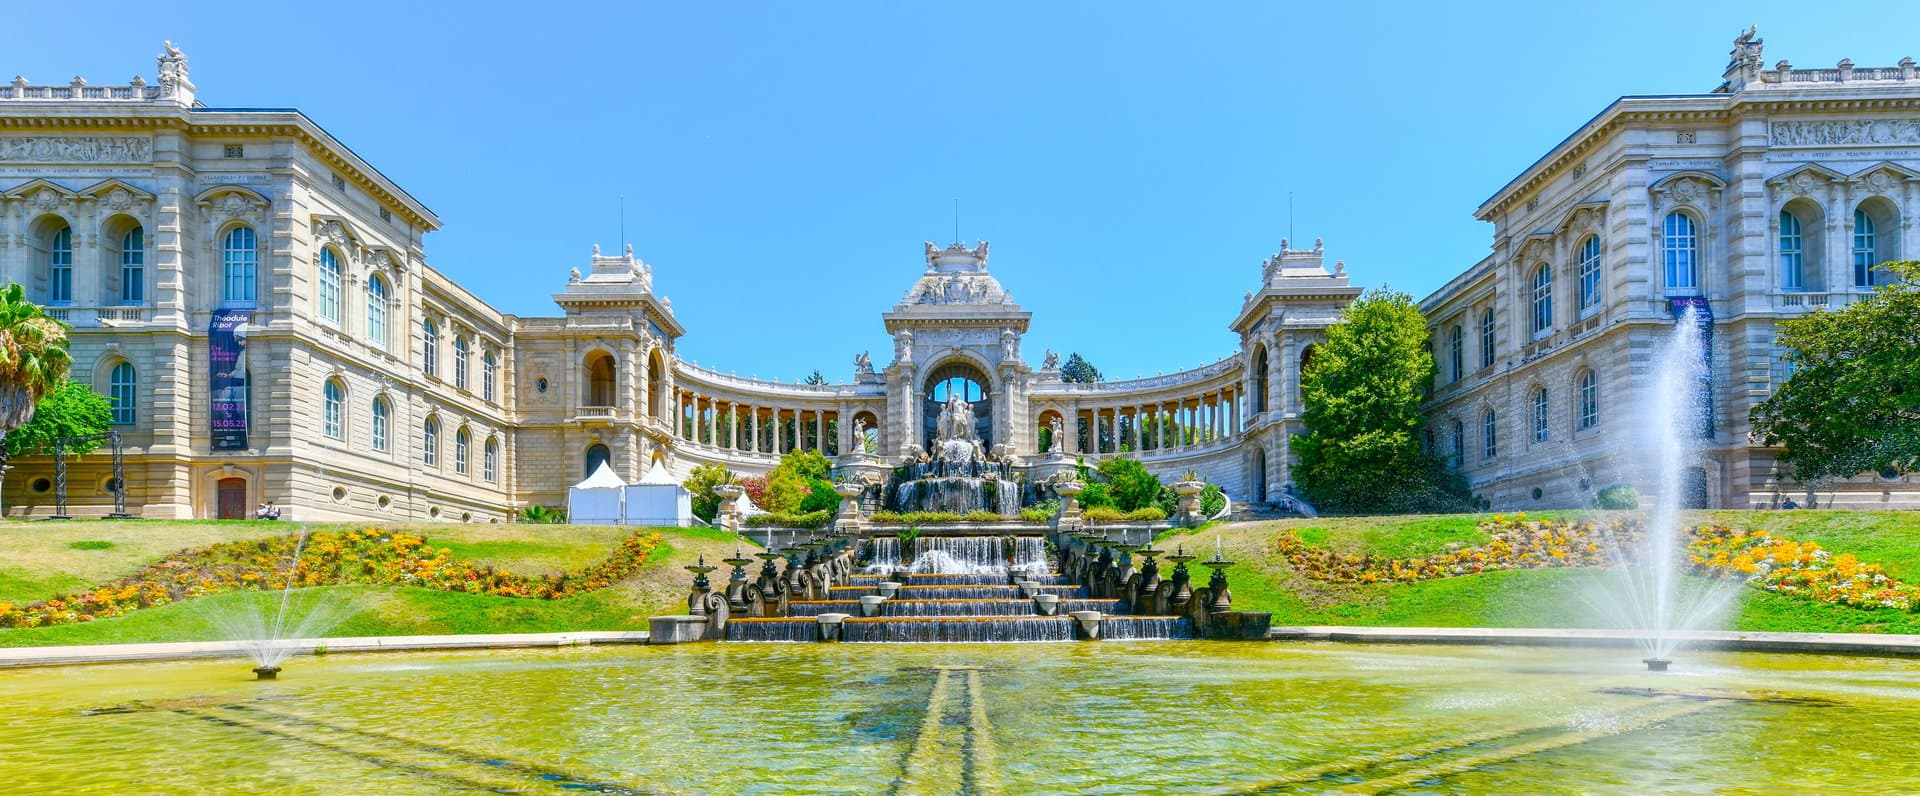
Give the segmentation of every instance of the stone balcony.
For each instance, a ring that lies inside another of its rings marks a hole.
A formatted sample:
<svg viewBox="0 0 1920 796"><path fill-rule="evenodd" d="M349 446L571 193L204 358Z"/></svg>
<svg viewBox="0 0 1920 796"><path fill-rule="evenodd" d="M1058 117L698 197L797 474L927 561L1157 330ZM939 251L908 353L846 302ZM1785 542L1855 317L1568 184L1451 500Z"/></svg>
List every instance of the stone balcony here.
<svg viewBox="0 0 1920 796"><path fill-rule="evenodd" d="M78 305L50 305L44 308L49 317L77 328L108 327L148 322L152 318L153 308L139 305L84 306Z"/></svg>

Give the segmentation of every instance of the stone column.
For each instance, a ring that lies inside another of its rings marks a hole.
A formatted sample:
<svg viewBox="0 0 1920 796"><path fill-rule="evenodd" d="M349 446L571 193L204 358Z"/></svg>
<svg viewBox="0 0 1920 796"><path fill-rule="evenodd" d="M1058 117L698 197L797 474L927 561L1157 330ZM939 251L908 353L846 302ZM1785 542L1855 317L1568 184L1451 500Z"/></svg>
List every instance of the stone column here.
<svg viewBox="0 0 1920 796"><path fill-rule="evenodd" d="M824 410L816 408L814 411L814 419L816 434L816 450L820 452L824 455L827 449L826 440L826 436L825 415Z"/></svg>

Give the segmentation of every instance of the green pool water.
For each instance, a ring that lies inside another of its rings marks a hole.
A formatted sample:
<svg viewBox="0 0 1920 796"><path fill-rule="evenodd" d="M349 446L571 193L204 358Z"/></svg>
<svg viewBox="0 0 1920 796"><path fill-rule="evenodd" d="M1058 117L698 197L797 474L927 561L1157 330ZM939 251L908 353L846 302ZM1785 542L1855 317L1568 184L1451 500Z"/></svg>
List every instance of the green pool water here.
<svg viewBox="0 0 1920 796"><path fill-rule="evenodd" d="M1283 643L1145 642L1008 645L706 645L493 652L349 655L293 659L279 682L253 682L243 661L207 661L0 671L0 789L10 793L569 793L1130 793L1355 792L1484 793L1920 793L1920 661L1755 654L1683 654L1669 675L1646 674L1631 654L1588 650Z"/></svg>

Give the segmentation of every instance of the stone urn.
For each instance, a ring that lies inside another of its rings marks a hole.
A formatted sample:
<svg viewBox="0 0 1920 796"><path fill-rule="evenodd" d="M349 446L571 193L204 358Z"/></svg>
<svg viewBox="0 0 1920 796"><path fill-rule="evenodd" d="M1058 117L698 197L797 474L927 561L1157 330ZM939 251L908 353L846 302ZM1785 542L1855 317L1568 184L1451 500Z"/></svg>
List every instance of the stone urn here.
<svg viewBox="0 0 1920 796"><path fill-rule="evenodd" d="M738 500L746 491L741 485L728 483L715 486L714 491L720 502L716 516L717 524L726 530L737 533L741 524L741 516L738 506Z"/></svg>
<svg viewBox="0 0 1920 796"><path fill-rule="evenodd" d="M834 526L838 530L849 530L858 528L861 520L858 500L866 492L866 487L863 483L849 481L835 485L834 489L841 499Z"/></svg>
<svg viewBox="0 0 1920 796"><path fill-rule="evenodd" d="M1079 507L1076 499L1085 489L1085 485L1078 481L1071 480L1056 484L1053 489L1061 498L1060 518L1064 520L1069 519L1077 520L1081 516Z"/></svg>
<svg viewBox="0 0 1920 796"><path fill-rule="evenodd" d="M1206 486L1205 481L1193 480L1182 480L1171 485L1178 497L1179 523L1188 526L1197 525L1204 521L1199 508L1199 496Z"/></svg>

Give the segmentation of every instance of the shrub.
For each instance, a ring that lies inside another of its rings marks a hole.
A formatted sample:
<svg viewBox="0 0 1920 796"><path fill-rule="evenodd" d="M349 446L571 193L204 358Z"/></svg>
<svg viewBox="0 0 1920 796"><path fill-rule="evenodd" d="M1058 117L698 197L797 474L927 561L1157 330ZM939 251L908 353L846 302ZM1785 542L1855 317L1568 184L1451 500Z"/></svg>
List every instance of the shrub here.
<svg viewBox="0 0 1920 796"><path fill-rule="evenodd" d="M799 507L800 512L807 513L818 511L836 511L841 500L832 483L823 479L814 479L810 484L810 492L802 501Z"/></svg>
<svg viewBox="0 0 1920 796"><path fill-rule="evenodd" d="M998 522L1007 519L996 512L987 510L973 510L964 515L964 520L970 522Z"/></svg>
<svg viewBox="0 0 1920 796"><path fill-rule="evenodd" d="M739 479L739 484L744 490L746 499L753 505L762 509L766 509L766 491L769 483L765 476L747 476Z"/></svg>
<svg viewBox="0 0 1920 796"><path fill-rule="evenodd" d="M1167 520L1169 514L1156 506L1147 506L1142 508L1124 513L1124 520L1136 522L1155 522Z"/></svg>
<svg viewBox="0 0 1920 796"><path fill-rule="evenodd" d="M720 502L719 496L714 492L715 488L728 482L730 474L722 465L715 463L697 465L682 484L691 494L692 513L705 522L712 522L716 516Z"/></svg>
<svg viewBox="0 0 1920 796"><path fill-rule="evenodd" d="M1126 520L1126 513L1110 506L1085 509L1084 516L1087 520L1097 522L1121 522Z"/></svg>
<svg viewBox="0 0 1920 796"><path fill-rule="evenodd" d="M1019 515L1020 519L1027 522L1042 523L1051 521L1058 512L1060 507L1060 501L1056 498L1038 502L1022 510Z"/></svg>
<svg viewBox="0 0 1920 796"><path fill-rule="evenodd" d="M877 523L925 525L950 524L964 522L996 522L1005 520L1005 517L991 511L977 510L963 514L948 512L904 512L880 511L872 513L867 519Z"/></svg>
<svg viewBox="0 0 1920 796"><path fill-rule="evenodd" d="M567 522L567 514L564 508L534 504L522 509L521 518L524 522L546 524L559 524Z"/></svg>
<svg viewBox="0 0 1920 796"><path fill-rule="evenodd" d="M1161 488L1159 479L1147 471L1141 463L1133 459L1117 457L1100 462L1098 472L1107 479L1106 489L1112 498L1113 505L1125 511L1136 510L1153 503Z"/></svg>
<svg viewBox="0 0 1920 796"><path fill-rule="evenodd" d="M1083 507L1089 510L1097 508L1115 508L1115 502L1106 484L1095 482L1087 482L1083 491L1078 499Z"/></svg>
<svg viewBox="0 0 1920 796"><path fill-rule="evenodd" d="M832 512L817 511L805 513L774 512L747 517L746 524L750 527L762 527L816 529L823 527L832 519Z"/></svg>
<svg viewBox="0 0 1920 796"><path fill-rule="evenodd" d="M1634 487L1624 484L1620 484L1604 488L1597 492L1594 499L1595 508L1607 510L1630 510L1637 509L1639 505L1639 496L1637 491Z"/></svg>
<svg viewBox="0 0 1920 796"><path fill-rule="evenodd" d="M1199 495L1199 506L1202 517L1212 517L1226 508L1227 500L1221 488L1216 484L1208 484Z"/></svg>
<svg viewBox="0 0 1920 796"><path fill-rule="evenodd" d="M793 511L802 513L831 509L837 505L838 497L827 478L832 465L824 454L814 451L789 451L768 475L764 502L756 502L763 508L771 512Z"/></svg>

